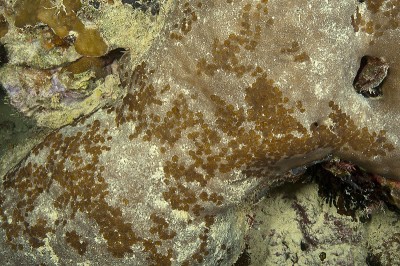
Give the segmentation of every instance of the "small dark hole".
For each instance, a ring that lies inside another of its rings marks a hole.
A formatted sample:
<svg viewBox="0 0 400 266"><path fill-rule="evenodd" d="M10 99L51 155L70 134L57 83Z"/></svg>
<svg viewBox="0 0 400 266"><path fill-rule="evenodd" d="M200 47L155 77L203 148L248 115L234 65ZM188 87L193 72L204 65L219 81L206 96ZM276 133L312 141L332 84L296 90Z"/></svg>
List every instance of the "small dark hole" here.
<svg viewBox="0 0 400 266"><path fill-rule="evenodd" d="M101 57L103 61L104 65L108 65L112 63L113 61L118 60L123 56L126 51L126 49L122 48L117 48L113 50L112 50L108 53L105 55Z"/></svg>
<svg viewBox="0 0 400 266"><path fill-rule="evenodd" d="M309 244L303 241L301 241L300 246L301 250L304 251L308 250L309 246Z"/></svg>
<svg viewBox="0 0 400 266"><path fill-rule="evenodd" d="M100 4L101 3L96 0L91 0L90 2L89 0L89 5L92 5L94 8L99 9L100 5Z"/></svg>
<svg viewBox="0 0 400 266"><path fill-rule="evenodd" d="M326 253L325 252L321 252L319 255L320 260L323 261L326 259Z"/></svg>
<svg viewBox="0 0 400 266"><path fill-rule="evenodd" d="M380 253L376 254L374 254L370 252L369 252L366 258L366 264L369 266L381 266L382 264L380 260L381 256L381 254Z"/></svg>
<svg viewBox="0 0 400 266"><path fill-rule="evenodd" d="M310 126L310 130L313 131L313 130L317 130L319 126L319 123L317 122L313 122Z"/></svg>
<svg viewBox="0 0 400 266"><path fill-rule="evenodd" d="M250 255L247 250L248 248L246 244L246 247L241 254L238 259L234 264L233 266L249 266L251 264L251 260Z"/></svg>

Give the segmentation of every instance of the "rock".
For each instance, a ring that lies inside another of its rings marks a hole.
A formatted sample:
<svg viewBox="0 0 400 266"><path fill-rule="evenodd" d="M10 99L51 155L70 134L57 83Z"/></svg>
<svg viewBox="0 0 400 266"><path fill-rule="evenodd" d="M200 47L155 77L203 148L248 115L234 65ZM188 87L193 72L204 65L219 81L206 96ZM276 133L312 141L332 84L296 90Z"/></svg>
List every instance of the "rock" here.
<svg viewBox="0 0 400 266"><path fill-rule="evenodd" d="M368 221L339 214L335 206L327 204L319 195L319 187L314 183L291 185L276 190L254 206L250 212L253 218L247 237L247 251L249 255L250 265L284 265L294 263L300 265L394 265L400 263L400 258L396 250L400 239L399 230L399 215L390 211L383 205L374 210Z"/></svg>
<svg viewBox="0 0 400 266"><path fill-rule="evenodd" d="M138 59L150 46L153 39L159 34L171 1L163 2L161 11L154 15L145 12L130 5L125 5L120 2L104 1L93 6L94 2L89 1L83 2L75 0L37 0L31 1L19 0L17 1L6 1L0 10L0 41L6 45L0 44L0 66L4 65L0 70L0 82L7 92L10 103L26 116L34 118L40 126L56 129L71 122L81 116L91 113L123 96L127 92L118 86L119 80L117 73L119 59L121 55L115 52L129 50L132 57ZM2 25L7 26L7 32L2 30Z"/></svg>
<svg viewBox="0 0 400 266"><path fill-rule="evenodd" d="M344 1L325 2L317 1L229 1L176 1L166 19L164 29L140 59L134 54L127 54L119 61L121 86L128 91L124 98L53 132L13 169L4 176L0 197L2 224L0 253L7 263L67 264L71 262L105 265L230 265L237 260L243 247L246 230L246 210L260 192L281 184L291 176L289 171L333 154L396 180L400 180L398 124L393 122L398 112L396 101L399 97L398 49L400 33L392 21L398 19L397 6L391 1L376 5ZM382 88L383 96L373 101L355 92L353 84L362 57L366 54L384 59L390 69Z"/></svg>

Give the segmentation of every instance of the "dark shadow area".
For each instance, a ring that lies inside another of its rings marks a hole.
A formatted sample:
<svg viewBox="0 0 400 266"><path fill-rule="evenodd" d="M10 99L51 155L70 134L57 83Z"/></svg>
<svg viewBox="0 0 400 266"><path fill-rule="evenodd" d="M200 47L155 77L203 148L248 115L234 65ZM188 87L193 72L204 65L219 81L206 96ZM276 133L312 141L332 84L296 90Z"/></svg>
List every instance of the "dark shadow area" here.
<svg viewBox="0 0 400 266"><path fill-rule="evenodd" d="M36 122L32 119L27 118L21 114L13 107L9 103L7 98L7 94L4 88L0 84L0 159L8 149L12 149L18 144L33 136L39 132L43 130L43 129L36 126Z"/></svg>

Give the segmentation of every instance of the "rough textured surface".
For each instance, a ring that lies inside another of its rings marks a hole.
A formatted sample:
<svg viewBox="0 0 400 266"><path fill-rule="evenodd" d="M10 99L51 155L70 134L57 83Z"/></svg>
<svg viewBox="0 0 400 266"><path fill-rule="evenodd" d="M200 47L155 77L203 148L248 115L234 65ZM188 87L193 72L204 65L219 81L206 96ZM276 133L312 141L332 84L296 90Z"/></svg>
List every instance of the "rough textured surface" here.
<svg viewBox="0 0 400 266"><path fill-rule="evenodd" d="M398 252L400 238L399 231L399 215L388 210L384 205L376 206L374 211L364 209L361 213L372 212L370 219L366 220L340 215L334 206L328 204L318 196L318 187L315 183L285 187L272 193L262 201L258 203L248 215L252 217L251 224L247 240L248 245L247 249L250 265L342 265L396 265L400 263Z"/></svg>
<svg viewBox="0 0 400 266"><path fill-rule="evenodd" d="M66 264L70 262L119 265L134 264L230 265L237 259L243 246L246 223L245 211L248 203L261 192L287 179L284 174L291 169L321 158L331 153L355 161L369 169L395 179L400 179L398 125L394 122L400 111L395 105L399 96L398 47L400 30L389 21L398 20L398 1L387 1L375 5L353 1L322 2L318 1L229 1L178 1L167 18L165 29L139 64L128 53L123 60L124 68L120 71L121 85L129 91L123 100L100 110L52 133L17 166L4 176L0 198L2 223L1 254L7 263L29 263ZM389 66L389 73L382 88L383 98L373 102L356 93L352 85L362 57L366 54L384 58Z"/></svg>
<svg viewBox="0 0 400 266"><path fill-rule="evenodd" d="M7 92L11 104L26 116L33 117L40 126L55 128L71 123L74 119L87 114L121 97L126 91L119 87L118 66L117 60L121 57L122 51L129 50L133 59L137 59L148 50L155 36L157 36L164 24L165 17L171 5L171 1L163 1L161 12L156 15L148 14L133 6L111 1L98 2L70 0L7 0L0 4L0 41L6 46L0 45L0 66L3 62L3 50L7 55L9 63L0 69L0 82Z"/></svg>

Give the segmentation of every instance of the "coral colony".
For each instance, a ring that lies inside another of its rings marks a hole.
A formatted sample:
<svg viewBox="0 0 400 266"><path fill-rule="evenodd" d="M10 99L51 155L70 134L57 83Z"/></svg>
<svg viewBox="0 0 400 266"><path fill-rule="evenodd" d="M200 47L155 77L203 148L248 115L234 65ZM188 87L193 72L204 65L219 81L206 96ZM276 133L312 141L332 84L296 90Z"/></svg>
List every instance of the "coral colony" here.
<svg viewBox="0 0 400 266"><path fill-rule="evenodd" d="M6 173L2 180L0 194L1 239L0 257L8 264L66 265L72 262L90 265L232 265L242 252L247 225L246 208L266 190L295 178L290 171L333 154L392 180L400 180L398 106L400 79L399 69L400 1L277 1L272 0L162 1L159 6L152 1L99 1L0 0L5 6L1 8L0 31L10 58L1 73L3 86L23 113L55 115L50 109L64 108L58 102L81 102L79 115L60 124L49 123L56 129L30 151L26 157ZM38 51L53 51L57 59L32 60L24 65L17 55L18 42L10 36L12 32L27 35ZM116 8L121 16L140 16L151 25L142 36L150 45L136 43L125 33L133 28L113 13ZM19 92L38 97L49 92L48 104L33 110L18 97ZM95 108L82 108L86 98L98 87L103 88L97 99L108 98ZM39 32L41 37L29 36L29 31ZM19 71L10 74L11 67Z"/></svg>

